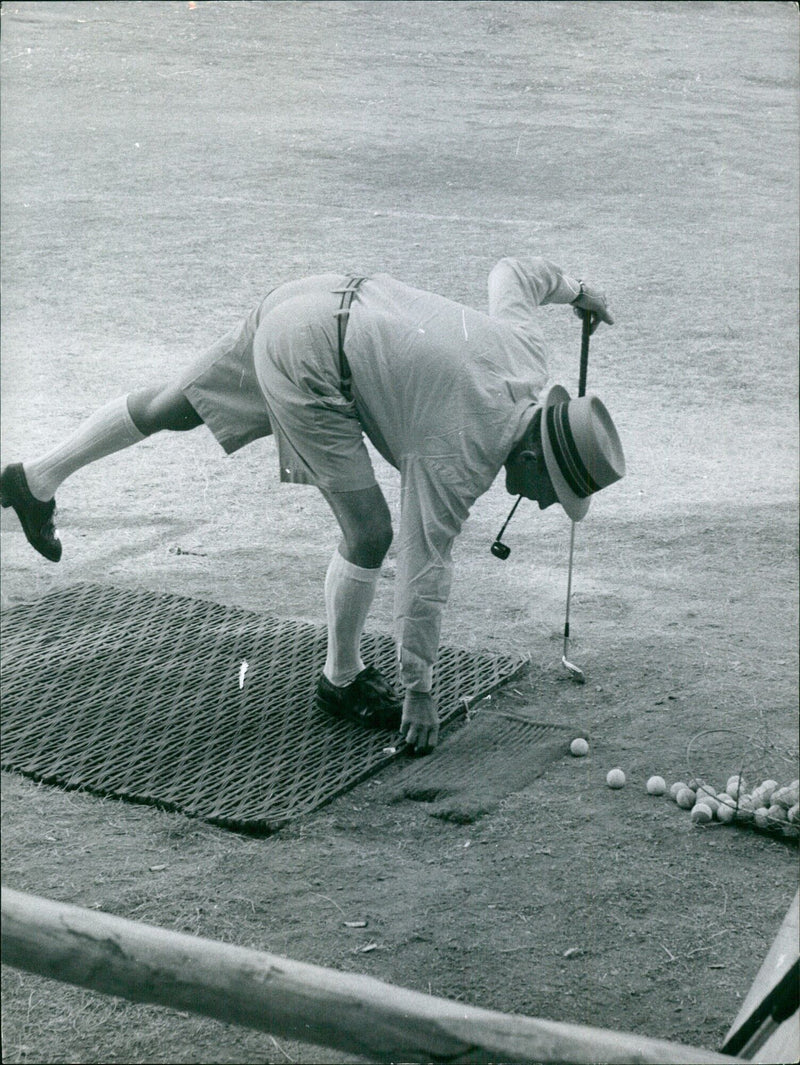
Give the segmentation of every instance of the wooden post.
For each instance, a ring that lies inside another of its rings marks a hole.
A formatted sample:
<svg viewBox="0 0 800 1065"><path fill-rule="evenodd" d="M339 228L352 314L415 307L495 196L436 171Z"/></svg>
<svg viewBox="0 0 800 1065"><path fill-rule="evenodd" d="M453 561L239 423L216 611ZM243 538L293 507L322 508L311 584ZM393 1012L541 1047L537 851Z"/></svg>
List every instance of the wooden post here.
<svg viewBox="0 0 800 1065"><path fill-rule="evenodd" d="M475 1008L379 982L374 979L295 962L278 956L174 932L3 888L2 893L2 961L9 965L100 992L183 1010L310 1043L362 1055L373 1061L480 1063L636 1063L701 1065L730 1062L737 1059L668 1042L578 1025L550 1022Z"/></svg>

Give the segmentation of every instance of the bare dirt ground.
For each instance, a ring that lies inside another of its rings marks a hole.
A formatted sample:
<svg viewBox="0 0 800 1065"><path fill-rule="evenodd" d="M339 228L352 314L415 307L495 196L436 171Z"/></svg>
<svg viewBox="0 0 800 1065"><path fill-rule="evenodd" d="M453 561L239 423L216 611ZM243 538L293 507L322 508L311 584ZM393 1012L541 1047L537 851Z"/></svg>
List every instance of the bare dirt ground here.
<svg viewBox="0 0 800 1065"><path fill-rule="evenodd" d="M12 462L48 448L100 402L168 374L214 340L279 280L328 269L381 270L483 308L486 274L500 255L537 252L607 287L618 322L593 337L588 380L613 411L627 450L629 476L597 498L577 537L571 652L588 676L584 688L569 683L560 666L569 525L562 513L522 510L507 534L513 555L504 565L487 552L508 507L501 483L478 502L456 549L457 576L443 631L448 644L531 654L531 669L494 701L590 734L590 757L556 759L538 779L485 780L480 760L455 805L488 811L474 820L433 817L430 804L396 799L406 767L399 765L266 840L247 839L178 816L36 785L8 773L3 780L3 881L11 887L505 1011L598 1025L715 1048L720 1044L797 888L797 846L740 828L696 828L673 803L644 794L650 773L674 780L700 773L722 787L737 758L755 776L797 776L797 9L790 3L12 3L2 5L3 458ZM4 607L83 580L147 587L322 622L321 584L337 531L314 489L279 487L273 443L262 440L229 460L203 431L152 440L79 473L58 492L64 561L53 567L29 550L11 513L2 512L2 600ZM4 1062L345 1062L355 1058L156 1008L140 1007L4 969ZM554 379L576 387L580 327L565 308L544 309ZM374 628L391 631L393 560L389 557L373 615ZM395 473L375 459L390 505L398 506ZM619 764L629 785L612 793L604 776Z"/></svg>

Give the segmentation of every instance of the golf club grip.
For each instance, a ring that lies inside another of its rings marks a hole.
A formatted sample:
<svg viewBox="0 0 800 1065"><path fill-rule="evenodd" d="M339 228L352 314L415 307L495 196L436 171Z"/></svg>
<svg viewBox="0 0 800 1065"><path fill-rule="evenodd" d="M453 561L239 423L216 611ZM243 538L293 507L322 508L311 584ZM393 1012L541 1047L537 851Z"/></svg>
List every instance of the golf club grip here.
<svg viewBox="0 0 800 1065"><path fill-rule="evenodd" d="M582 329L581 352L578 397L585 396L588 367L589 344L591 327L591 312L587 310L582 314Z"/></svg>

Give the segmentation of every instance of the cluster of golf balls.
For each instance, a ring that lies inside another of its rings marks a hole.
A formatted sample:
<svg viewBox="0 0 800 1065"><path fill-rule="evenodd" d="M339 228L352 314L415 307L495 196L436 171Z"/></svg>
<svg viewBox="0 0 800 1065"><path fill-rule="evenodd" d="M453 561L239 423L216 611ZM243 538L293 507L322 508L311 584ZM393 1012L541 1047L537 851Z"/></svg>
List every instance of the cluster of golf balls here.
<svg viewBox="0 0 800 1065"><path fill-rule="evenodd" d="M764 779L758 786L751 789L742 775L734 774L728 778L724 790L720 792L702 779L694 778L687 782L677 781L669 789L670 798L681 808L690 811L691 822L701 825L715 822L726 824L734 823L749 825L759 830L796 839L800 837L800 807L798 803L799 780L781 787L775 779ZM653 775L645 782L648 795L660 796L667 794L667 785L663 776ZM626 785L626 777L622 768L616 767L607 772L606 785L616 791ZM580 736L570 743L570 753L577 758L587 756L589 749L588 742Z"/></svg>
<svg viewBox="0 0 800 1065"><path fill-rule="evenodd" d="M719 792L711 785L700 779L674 783L669 790L669 794L679 807L690 811L691 821L696 824L707 824L713 821L748 825L762 831L793 838L800 838L800 807L798 803L798 779L783 787L774 779L763 780L758 786L751 788L741 775L735 774L727 780L724 790Z"/></svg>

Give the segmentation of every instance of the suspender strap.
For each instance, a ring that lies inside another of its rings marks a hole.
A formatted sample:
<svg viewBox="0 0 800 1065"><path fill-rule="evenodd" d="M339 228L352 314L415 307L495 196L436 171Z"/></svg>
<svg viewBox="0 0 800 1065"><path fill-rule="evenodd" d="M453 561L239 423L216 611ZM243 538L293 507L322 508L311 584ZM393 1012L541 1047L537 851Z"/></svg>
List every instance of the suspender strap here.
<svg viewBox="0 0 800 1065"><path fill-rule="evenodd" d="M351 277L343 289L335 289L333 293L341 293L342 296L339 309L335 314L337 318L338 351L341 385L342 393L348 401L352 399L352 377L344 349L344 338L351 305L354 297L359 287L366 279L365 277Z"/></svg>

